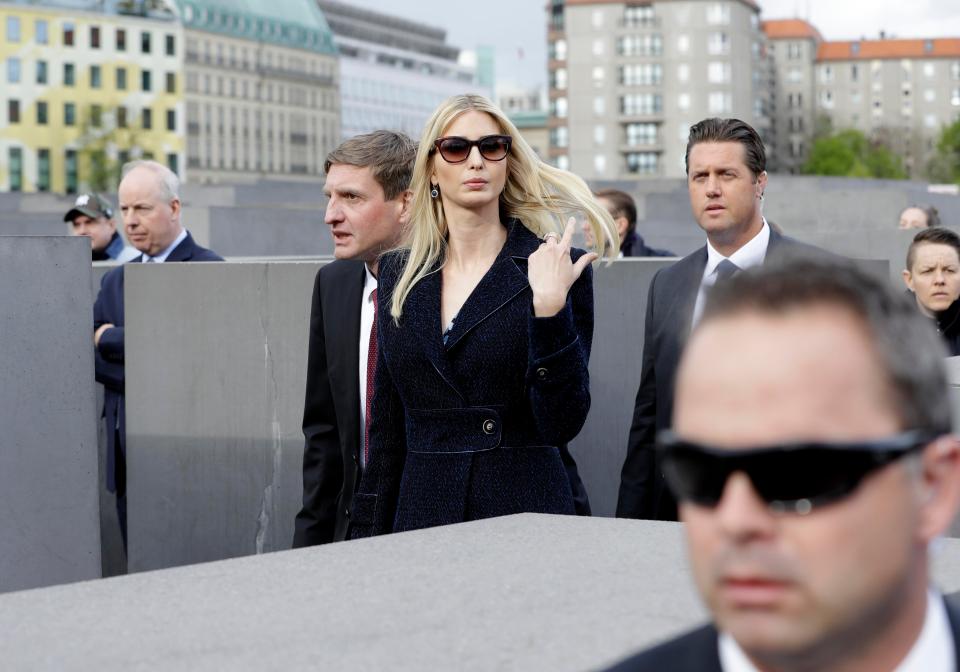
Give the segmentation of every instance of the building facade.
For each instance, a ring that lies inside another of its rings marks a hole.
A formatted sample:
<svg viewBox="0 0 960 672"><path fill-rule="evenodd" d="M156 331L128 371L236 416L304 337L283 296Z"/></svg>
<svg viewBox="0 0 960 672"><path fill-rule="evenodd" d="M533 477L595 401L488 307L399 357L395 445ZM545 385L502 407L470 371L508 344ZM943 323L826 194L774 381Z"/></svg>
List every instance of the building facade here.
<svg viewBox="0 0 960 672"><path fill-rule="evenodd" d="M478 85L475 68L462 65L458 60L461 50L446 43L446 31L391 15L368 10L332 0L316 0L332 30L340 53L342 139L379 129L402 131L415 139L419 138L430 115L442 101L453 95L467 93L491 94L490 87Z"/></svg>
<svg viewBox="0 0 960 672"><path fill-rule="evenodd" d="M186 45L184 62L186 115L187 163L192 182L247 182L259 179L315 180L322 179L324 157L340 140L339 70L335 42L323 15L313 0L250 0L237 4L214 0L175 0L185 32Z"/></svg>
<svg viewBox="0 0 960 672"><path fill-rule="evenodd" d="M72 193L115 183L118 165L132 158L153 158L182 173L184 165L183 30L171 13L161 11L133 17L93 2L87 4L98 11L85 11L83 3L37 5L18 2L0 2L0 83L0 190L9 191Z"/></svg>
<svg viewBox="0 0 960 672"><path fill-rule="evenodd" d="M771 65L766 53L766 39L760 28L759 7L749 0L654 0L642 4L601 0L552 0L548 13L550 161L587 179L619 179L635 177L684 176L685 145L690 126L706 116L739 117L754 125L768 144L773 143Z"/></svg>

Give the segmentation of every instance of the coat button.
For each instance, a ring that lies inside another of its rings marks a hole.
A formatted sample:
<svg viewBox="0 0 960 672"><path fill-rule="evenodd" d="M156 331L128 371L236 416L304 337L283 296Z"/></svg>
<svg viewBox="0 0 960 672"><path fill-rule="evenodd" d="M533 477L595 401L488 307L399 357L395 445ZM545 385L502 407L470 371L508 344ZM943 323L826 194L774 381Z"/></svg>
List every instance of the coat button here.
<svg viewBox="0 0 960 672"><path fill-rule="evenodd" d="M353 457L353 461L355 465L359 465L359 461L358 456L355 452L352 457Z"/></svg>
<svg viewBox="0 0 960 672"><path fill-rule="evenodd" d="M548 369L542 367L537 369L536 374L537 378L541 380L545 379L547 377L548 373Z"/></svg>
<svg viewBox="0 0 960 672"><path fill-rule="evenodd" d="M351 512L349 508L346 508L344 512L345 516L345 517L349 519L351 516Z"/></svg>
<svg viewBox="0 0 960 672"><path fill-rule="evenodd" d="M496 428L496 423L493 419L488 419L483 422L482 428L484 433L490 435L488 434L493 434Z"/></svg>

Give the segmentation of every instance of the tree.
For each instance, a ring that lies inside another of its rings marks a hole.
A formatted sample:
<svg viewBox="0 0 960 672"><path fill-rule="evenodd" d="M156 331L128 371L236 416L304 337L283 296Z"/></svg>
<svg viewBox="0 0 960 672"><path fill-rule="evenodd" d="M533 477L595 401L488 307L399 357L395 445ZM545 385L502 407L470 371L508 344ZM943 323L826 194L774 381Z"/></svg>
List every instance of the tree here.
<svg viewBox="0 0 960 672"><path fill-rule="evenodd" d="M937 150L935 155L928 164L928 175L931 181L960 183L960 118L952 124L942 129L937 145Z"/></svg>
<svg viewBox="0 0 960 672"><path fill-rule="evenodd" d="M849 129L820 137L814 141L808 160L803 168L803 173L820 175L896 179L906 179L907 175L900 158L895 154L881 141L868 139L861 131Z"/></svg>
<svg viewBox="0 0 960 672"><path fill-rule="evenodd" d="M118 185L123 161L120 158L123 152L128 156L139 155L138 142L139 129L125 125L121 127L117 122L121 114L120 109L116 108L104 111L99 108L93 108L81 118L80 135L77 140L79 160L81 167L80 171L85 189L101 193L114 191Z"/></svg>

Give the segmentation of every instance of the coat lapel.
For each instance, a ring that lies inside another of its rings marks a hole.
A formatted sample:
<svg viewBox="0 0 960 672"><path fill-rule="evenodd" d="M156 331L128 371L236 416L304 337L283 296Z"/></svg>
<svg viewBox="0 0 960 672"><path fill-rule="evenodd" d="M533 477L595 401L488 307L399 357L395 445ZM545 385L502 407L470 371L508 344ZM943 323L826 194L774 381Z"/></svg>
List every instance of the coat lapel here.
<svg viewBox="0 0 960 672"><path fill-rule="evenodd" d="M491 267L476 286L459 311L446 344L447 352L451 351L463 338L481 323L530 287L526 269L527 258L537 247L539 242L536 236L517 220L512 220L508 225L508 236L503 248ZM437 309L439 314L439 291L437 295L438 302Z"/></svg>
<svg viewBox="0 0 960 672"><path fill-rule="evenodd" d="M705 246L695 251L689 258L689 266L679 278L675 289L677 300L671 307L671 311L668 318L673 326L673 333L677 334L681 343L686 340L691 330L694 310L707 260L707 251Z"/></svg>
<svg viewBox="0 0 960 672"><path fill-rule="evenodd" d="M412 287L406 301L402 323L403 328L411 330L420 341L424 354L437 372L452 389L462 396L453 382L454 378L446 359L442 337L440 301L441 285L441 273L439 264L436 269L427 275Z"/></svg>
<svg viewBox="0 0 960 672"><path fill-rule="evenodd" d="M352 428L359 428L359 357L360 327L365 271L363 262L346 262L355 265L344 278L345 282L330 286L323 286L324 327L331 338L327 338L329 352L328 362L335 363L343 362L343 366L328 365L331 387L337 398L349 401L342 409Z"/></svg>
<svg viewBox="0 0 960 672"><path fill-rule="evenodd" d="M186 236L171 252L165 261L174 262L187 261L192 258L195 250L195 245L191 235L188 231Z"/></svg>

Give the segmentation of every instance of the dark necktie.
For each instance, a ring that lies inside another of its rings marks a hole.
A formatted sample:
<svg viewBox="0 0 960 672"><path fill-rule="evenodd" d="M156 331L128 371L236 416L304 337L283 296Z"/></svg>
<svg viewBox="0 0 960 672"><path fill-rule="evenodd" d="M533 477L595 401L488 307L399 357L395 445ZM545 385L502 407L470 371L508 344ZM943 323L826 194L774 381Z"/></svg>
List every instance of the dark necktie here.
<svg viewBox="0 0 960 672"><path fill-rule="evenodd" d="M377 359L377 334L376 330L377 320L377 289L375 288L372 293L371 297L374 312L369 341L366 372L365 423L364 450L364 467L369 463L370 428L372 421L371 412L374 393L374 383Z"/></svg>
<svg viewBox="0 0 960 672"><path fill-rule="evenodd" d="M715 286L723 283L741 270L736 264L727 259L723 259L718 265L716 271L717 276L716 279Z"/></svg>

